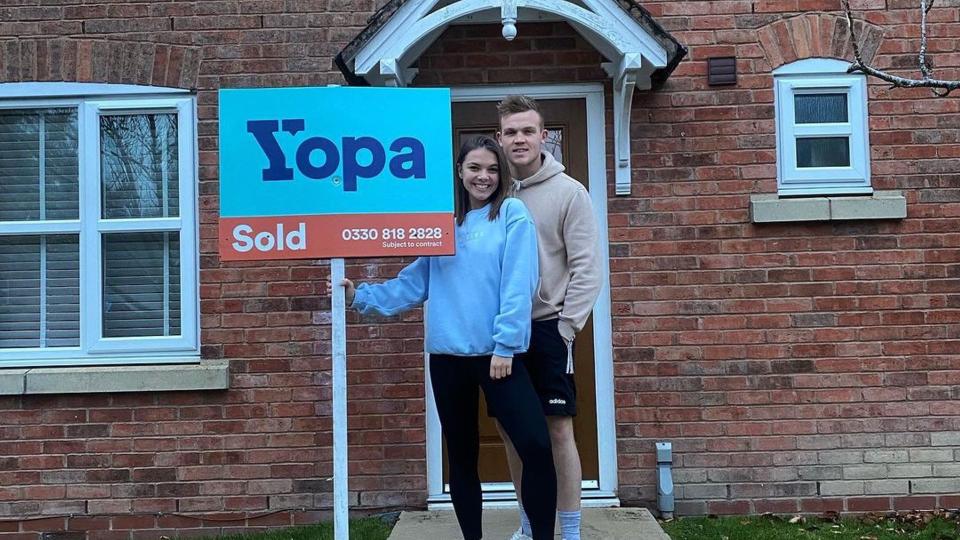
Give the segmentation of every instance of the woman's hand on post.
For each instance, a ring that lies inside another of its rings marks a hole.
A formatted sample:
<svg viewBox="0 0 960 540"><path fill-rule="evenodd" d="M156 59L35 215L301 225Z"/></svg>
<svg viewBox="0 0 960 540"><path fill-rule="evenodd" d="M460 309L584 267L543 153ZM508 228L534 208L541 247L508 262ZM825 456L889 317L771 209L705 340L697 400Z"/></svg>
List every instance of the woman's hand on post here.
<svg viewBox="0 0 960 540"><path fill-rule="evenodd" d="M347 307L351 306L355 297L356 290L353 282L348 279L343 279L339 285L345 288L345 303ZM326 281L326 291L328 296L332 294L332 285L330 281Z"/></svg>
<svg viewBox="0 0 960 540"><path fill-rule="evenodd" d="M490 370L490 375L491 379L496 380L509 376L512 372L512 364L513 358L503 357L494 354L491 359Z"/></svg>

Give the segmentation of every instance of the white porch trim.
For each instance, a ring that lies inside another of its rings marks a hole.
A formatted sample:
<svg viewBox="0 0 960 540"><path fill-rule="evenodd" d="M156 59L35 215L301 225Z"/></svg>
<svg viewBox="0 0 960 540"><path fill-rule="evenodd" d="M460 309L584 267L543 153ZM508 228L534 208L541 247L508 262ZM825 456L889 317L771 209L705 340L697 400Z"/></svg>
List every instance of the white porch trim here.
<svg viewBox="0 0 960 540"><path fill-rule="evenodd" d="M611 0L581 0L582 6L567 0L460 0L434 10L439 0L406 1L357 53L353 60L354 72L374 86L408 86L418 72L410 67L426 49L451 24L495 19L498 11L505 39L512 40L523 27L517 28L517 23L541 19L542 13L566 21L605 57L612 60L603 66L613 81L615 172L616 195L629 195L631 191L630 119L632 98L635 89L651 88L651 76L655 70L666 67L668 62L668 52L652 35Z"/></svg>
<svg viewBox="0 0 960 540"><path fill-rule="evenodd" d="M599 479L584 482L583 500L585 506L618 506L617 489L617 472L611 308L609 276L609 256L607 214L608 194L606 188L606 150L603 85L599 83L561 85L518 85L451 88L453 102L498 101L508 94L521 93L539 100L579 98L586 100L588 172L587 183L598 228L598 236L603 283L600 294L594 308L594 334L597 434L599 466ZM427 420L426 424L428 499L430 509L446 508L449 503L449 495L445 493L442 476L442 435L430 384L429 370L426 370L425 385L427 404ZM512 504L517 498L510 484L486 484L484 490L485 508Z"/></svg>

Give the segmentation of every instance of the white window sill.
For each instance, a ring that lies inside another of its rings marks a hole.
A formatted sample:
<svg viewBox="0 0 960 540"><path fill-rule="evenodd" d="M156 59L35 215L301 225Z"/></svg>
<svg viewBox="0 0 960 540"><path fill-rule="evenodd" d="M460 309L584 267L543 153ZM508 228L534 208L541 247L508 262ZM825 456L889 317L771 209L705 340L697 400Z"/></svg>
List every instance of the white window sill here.
<svg viewBox="0 0 960 540"><path fill-rule="evenodd" d="M140 365L83 367L25 368L0 369L0 395L99 393L205 390L220 390L229 388L229 365L227 360L212 360L186 364Z"/></svg>
<svg viewBox="0 0 960 540"><path fill-rule="evenodd" d="M832 196L789 198L781 198L774 194L752 195L749 203L752 223L771 223L817 221L900 219L906 218L906 200L901 191L877 191L869 196Z"/></svg>

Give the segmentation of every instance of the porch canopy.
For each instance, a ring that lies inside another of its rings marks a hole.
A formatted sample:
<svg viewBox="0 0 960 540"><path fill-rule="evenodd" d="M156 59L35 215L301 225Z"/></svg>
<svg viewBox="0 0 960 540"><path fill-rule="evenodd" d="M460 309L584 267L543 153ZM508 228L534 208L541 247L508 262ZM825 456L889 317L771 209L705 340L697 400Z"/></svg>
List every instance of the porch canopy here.
<svg viewBox="0 0 960 540"><path fill-rule="evenodd" d="M418 74L413 66L428 47L452 24L501 24L504 38L510 40L523 31L523 22L566 21L607 60L601 65L612 81L614 106L614 144L616 160L616 193L623 196L630 193L631 177L629 128L633 93L637 89L651 89L663 83L688 51L659 25L647 11L632 0L391 0L370 18L369 23L336 57L335 62L351 85L408 86Z"/></svg>

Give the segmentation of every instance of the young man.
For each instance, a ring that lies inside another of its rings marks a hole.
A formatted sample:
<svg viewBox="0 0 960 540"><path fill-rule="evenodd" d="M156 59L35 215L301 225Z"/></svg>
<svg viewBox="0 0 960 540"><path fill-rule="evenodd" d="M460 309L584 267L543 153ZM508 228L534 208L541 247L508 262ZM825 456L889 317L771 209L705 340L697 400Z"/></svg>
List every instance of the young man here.
<svg viewBox="0 0 960 540"><path fill-rule="evenodd" d="M588 192L579 182L563 173L565 167L540 148L548 135L537 104L531 97L514 95L506 97L498 106L500 128L497 137L508 159L515 182L515 195L525 203L533 217L537 231L541 283L538 293L534 299L532 337L528 352L518 356L528 369L547 419L557 475L558 497L557 506L563 540L580 540L580 505L582 474L580 460L574 436L573 418L576 414L576 393L573 374L573 344L576 333L581 330L592 310L601 286L601 279L597 245L597 228ZM521 461L501 429L514 486L520 493ZM520 506L521 527L511 540L529 539L530 529L524 509Z"/></svg>

